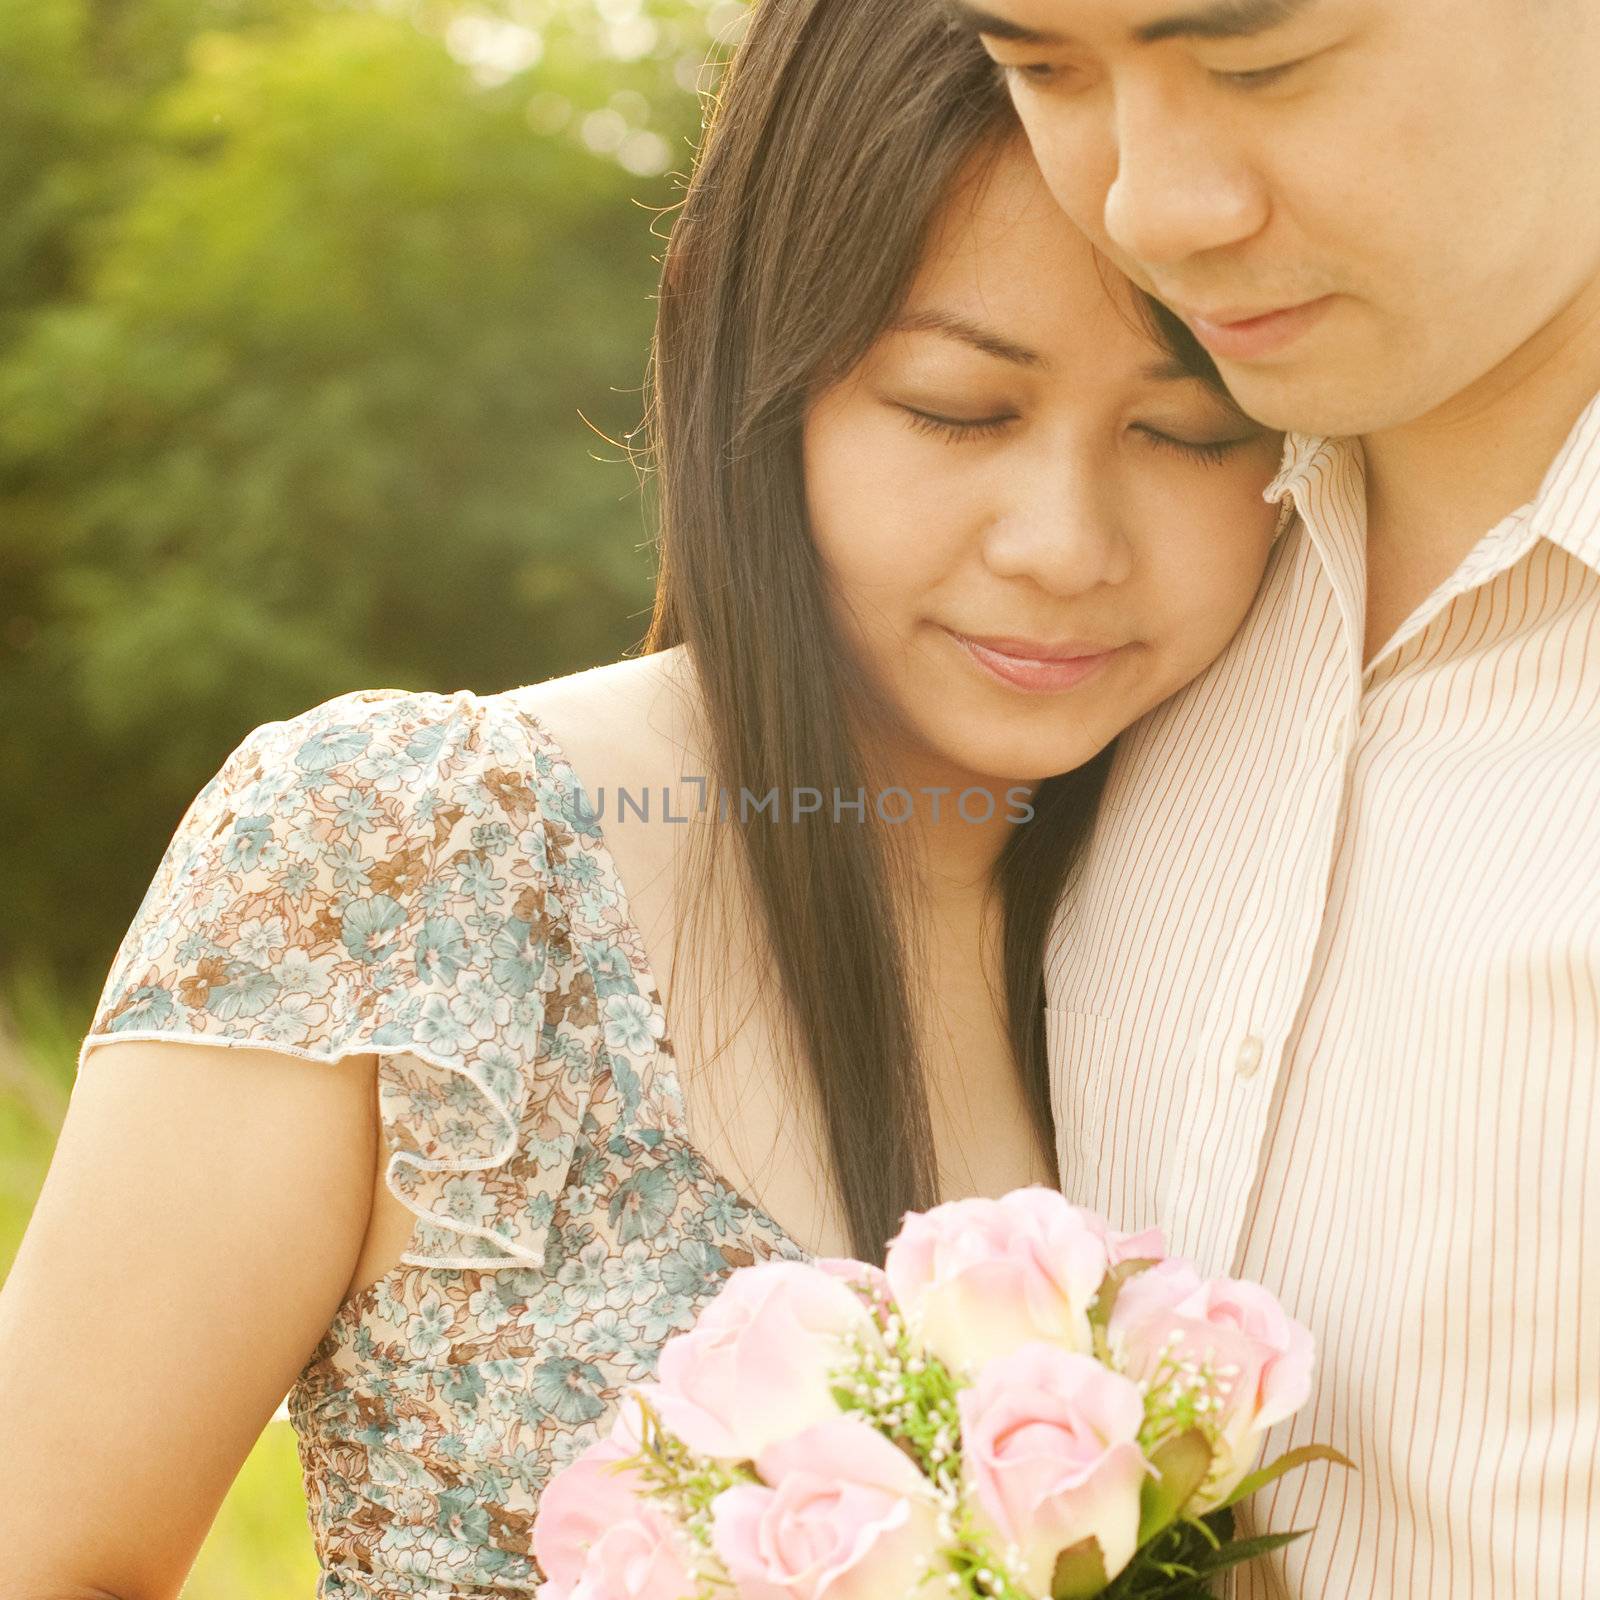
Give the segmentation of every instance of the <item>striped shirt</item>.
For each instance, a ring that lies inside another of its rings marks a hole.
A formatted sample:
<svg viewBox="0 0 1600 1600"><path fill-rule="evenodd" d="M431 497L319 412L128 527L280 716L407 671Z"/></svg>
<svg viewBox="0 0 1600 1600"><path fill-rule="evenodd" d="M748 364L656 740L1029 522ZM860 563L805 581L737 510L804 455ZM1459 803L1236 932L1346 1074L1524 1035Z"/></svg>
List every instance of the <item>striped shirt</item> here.
<svg viewBox="0 0 1600 1600"><path fill-rule="evenodd" d="M1357 442L1291 437L1269 497L1293 503L1251 614L1227 652L1207 673L1123 737L1092 846L1057 915L1047 958L1048 1029L1063 1188L1125 1229L1157 1224L1203 1271L1262 1281L1315 1333L1319 1363L1312 1401L1266 1439L1268 1453L1319 1440L1353 1457L1358 1473L1319 1464L1292 1474L1242 1508L1240 1532L1316 1529L1233 1580L1236 1600L1582 1600L1600 1588L1600 507L1600 397L1576 424L1535 499L1491 530L1366 667L1364 458Z"/></svg>

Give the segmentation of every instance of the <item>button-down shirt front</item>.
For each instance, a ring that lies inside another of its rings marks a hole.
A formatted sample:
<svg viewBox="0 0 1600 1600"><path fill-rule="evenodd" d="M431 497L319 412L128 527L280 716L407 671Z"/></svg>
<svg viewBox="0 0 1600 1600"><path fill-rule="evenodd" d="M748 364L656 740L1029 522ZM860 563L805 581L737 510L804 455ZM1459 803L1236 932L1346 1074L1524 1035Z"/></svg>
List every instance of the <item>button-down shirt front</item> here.
<svg viewBox="0 0 1600 1600"><path fill-rule="evenodd" d="M1125 1229L1157 1224L1203 1271L1262 1281L1314 1332L1319 1356L1313 1400L1266 1438L1268 1455L1315 1439L1349 1453L1357 1472L1319 1465L1296 1472L1243 1507L1241 1532L1316 1528L1234 1580L1237 1600L1584 1600L1600 1581L1600 397L1576 425L1535 500L1494 527L1366 667L1364 462L1358 443L1291 437L1270 497L1293 502L1251 615L1222 659L1122 738L1092 846L1058 913L1046 965L1049 1040L1063 1188Z"/></svg>

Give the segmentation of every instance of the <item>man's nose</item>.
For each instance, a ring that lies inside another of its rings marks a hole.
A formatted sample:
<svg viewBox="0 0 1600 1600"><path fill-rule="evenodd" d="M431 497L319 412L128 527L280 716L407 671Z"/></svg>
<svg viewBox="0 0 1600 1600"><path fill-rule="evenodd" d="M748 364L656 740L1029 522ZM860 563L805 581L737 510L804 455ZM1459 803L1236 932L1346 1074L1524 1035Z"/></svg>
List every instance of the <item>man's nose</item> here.
<svg viewBox="0 0 1600 1600"><path fill-rule="evenodd" d="M1242 243L1265 227L1269 208L1265 187L1220 117L1207 117L1198 107L1183 108L1153 91L1121 95L1115 112L1116 169L1104 203L1104 224L1109 240L1135 262L1152 269L1169 268L1202 254Z"/></svg>

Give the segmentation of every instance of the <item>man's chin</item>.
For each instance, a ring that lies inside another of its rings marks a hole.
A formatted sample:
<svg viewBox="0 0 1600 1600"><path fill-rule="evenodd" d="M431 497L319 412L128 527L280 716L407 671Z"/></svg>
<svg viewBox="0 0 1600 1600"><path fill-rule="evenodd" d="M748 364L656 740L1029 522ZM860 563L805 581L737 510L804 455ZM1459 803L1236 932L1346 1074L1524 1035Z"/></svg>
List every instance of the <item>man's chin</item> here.
<svg viewBox="0 0 1600 1600"><path fill-rule="evenodd" d="M1280 432L1332 437L1372 433L1396 423L1380 399L1352 382L1350 372L1319 372L1308 364L1255 365L1217 360L1216 365L1227 389L1244 414L1265 427Z"/></svg>

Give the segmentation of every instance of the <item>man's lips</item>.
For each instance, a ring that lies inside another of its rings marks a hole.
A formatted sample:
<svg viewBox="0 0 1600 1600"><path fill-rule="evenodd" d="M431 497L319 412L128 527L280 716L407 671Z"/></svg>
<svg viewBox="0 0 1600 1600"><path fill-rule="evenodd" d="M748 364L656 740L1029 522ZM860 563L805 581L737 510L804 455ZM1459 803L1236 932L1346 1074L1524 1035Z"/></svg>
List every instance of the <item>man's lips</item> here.
<svg viewBox="0 0 1600 1600"><path fill-rule="evenodd" d="M1285 349L1315 324L1330 307L1335 296L1327 295L1302 303L1263 311L1238 307L1224 307L1202 312L1173 305L1199 341L1212 355L1227 360L1248 361L1261 359Z"/></svg>

